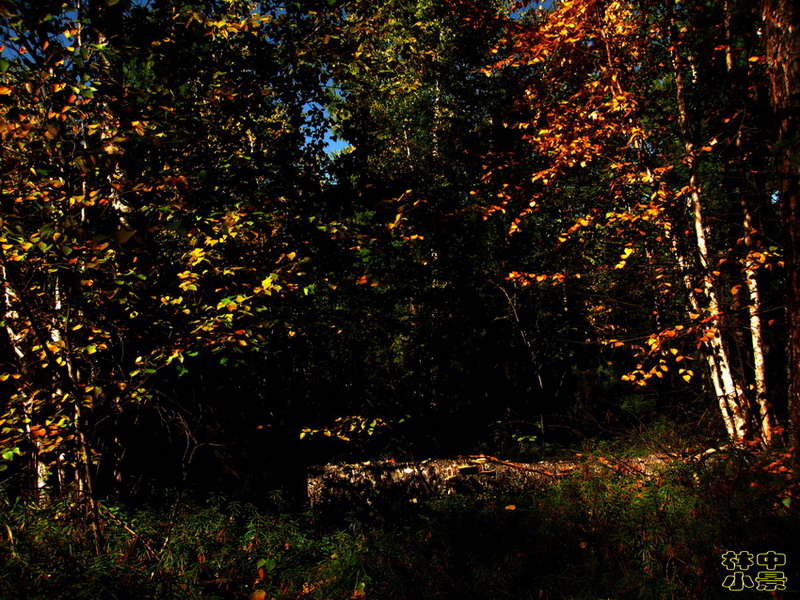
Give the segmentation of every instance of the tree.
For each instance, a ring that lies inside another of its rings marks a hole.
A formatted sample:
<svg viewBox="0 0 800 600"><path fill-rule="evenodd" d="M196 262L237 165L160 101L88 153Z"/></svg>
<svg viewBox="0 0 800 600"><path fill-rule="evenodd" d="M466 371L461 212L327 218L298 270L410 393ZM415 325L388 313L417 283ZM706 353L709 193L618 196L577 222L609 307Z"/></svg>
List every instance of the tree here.
<svg viewBox="0 0 800 600"><path fill-rule="evenodd" d="M319 189L319 147L315 121L304 109L319 80L284 53L292 41L289 23L272 15L279 7L248 2L146 7L128 3L78 2L71 4L5 4L0 15L5 48L2 69L2 257L5 331L13 354L5 357L3 379L12 399L3 406L2 445L7 459L21 452L27 457L31 491L43 488L71 490L88 499L100 547L95 478L111 486L119 478L125 438L143 413L157 414L186 438L182 462L192 458L199 433L190 416L193 404L170 393L191 369L235 360L250 351L260 352L289 330L281 311L284 296L307 287L299 246L311 227L295 208Z"/></svg>
<svg viewBox="0 0 800 600"><path fill-rule="evenodd" d="M696 345L731 440L759 439L766 445L772 441L774 412L767 399L761 318L764 273L778 263L777 247L768 248L763 229L756 229L747 204L740 204L753 191L741 186L726 191L722 174L743 170L744 153L735 158L714 148L721 142L744 143L727 124L732 120L729 109L702 90L718 89L714 78L758 60L735 51L731 28L716 27L723 39L708 38L708 21L725 23L725 14L712 8L648 3L564 1L547 10L511 15L502 23L505 39L495 50L500 59L484 71L490 77L501 69L515 69L526 83L518 117L507 123L529 147L528 155L511 154L490 160L486 180L494 183L488 192L500 199L486 208L489 215L512 210L516 216L509 229L512 234L536 221L536 215L557 206L568 208L558 244L591 253L587 240L597 235L608 249L615 236L620 240L616 259L587 256L586 270L566 272L549 267L546 272L514 271L508 276L523 285L559 283L581 280L588 290L598 290L597 274L620 272L634 263L639 271L639 287L646 281L652 301L647 309L654 332L645 334L615 322L616 334L600 334L598 341L613 347L631 347L640 360L623 379L642 386L675 373L688 383L695 377L690 347ZM731 87L732 104L764 83L758 71L751 70L746 91ZM766 224L773 219L763 190L758 191L759 215ZM508 166L531 164L529 178L507 177ZM681 299L683 315L665 311L664 299ZM716 59L700 61L698 51L723 52ZM750 293L746 305L736 296L743 285ZM742 213L740 222L729 222L725 214ZM749 357L737 367L733 351ZM745 332L751 340L749 351L740 342ZM746 142L758 143L762 138L753 135ZM700 14L706 19L700 36Z"/></svg>
<svg viewBox="0 0 800 600"><path fill-rule="evenodd" d="M508 288L502 277L516 248L504 247L501 227L485 224L470 192L480 183L482 154L488 143L503 145L502 113L511 109L511 95L516 85L513 77L484 78L479 71L498 33L490 27L464 27L459 15L438 2L400 1L383 4L353 3L327 37L331 95L328 106L334 134L350 145L333 157L331 196L351 234L351 277L360 284L325 293L337 313L328 317L342 333L335 345L348 351L348 363L367 366L367 370L335 368L335 372L353 379L348 388L364 399L364 410L398 418L412 413L408 428L421 424L412 437L440 440L440 452L452 447L464 449L508 411L523 413L527 422L551 409L541 393L543 379L553 379L553 396L562 376L549 373L547 352L534 344L555 344L541 327L532 339L515 291ZM489 15L501 14L502 2L483 5ZM449 439L431 432L445 430ZM332 308L319 302L323 312Z"/></svg>
<svg viewBox="0 0 800 600"><path fill-rule="evenodd" d="M783 235L786 269L786 312L788 331L788 398L791 422L796 448L800 434L800 221L800 119L800 40L797 35L800 27L800 12L795 4L787 0L764 0L762 11L766 44L766 58L770 81L770 95L777 125L777 138L775 146L777 180L783 227Z"/></svg>

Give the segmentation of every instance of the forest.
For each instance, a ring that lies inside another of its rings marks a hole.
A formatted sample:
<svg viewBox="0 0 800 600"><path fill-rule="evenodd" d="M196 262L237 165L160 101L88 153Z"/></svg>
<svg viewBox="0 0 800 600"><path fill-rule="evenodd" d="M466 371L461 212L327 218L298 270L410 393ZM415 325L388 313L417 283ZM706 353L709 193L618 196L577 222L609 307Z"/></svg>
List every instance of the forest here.
<svg viewBox="0 0 800 600"><path fill-rule="evenodd" d="M409 600L779 598L800 592L798 445L800 431L800 5L788 0L0 0L0 599L90 599ZM421 476L413 499L390 489L322 490L311 485L310 473L342 473L342 467ZM421 475L454 463L456 472L432 483ZM503 487L504 476L540 480L534 487Z"/></svg>

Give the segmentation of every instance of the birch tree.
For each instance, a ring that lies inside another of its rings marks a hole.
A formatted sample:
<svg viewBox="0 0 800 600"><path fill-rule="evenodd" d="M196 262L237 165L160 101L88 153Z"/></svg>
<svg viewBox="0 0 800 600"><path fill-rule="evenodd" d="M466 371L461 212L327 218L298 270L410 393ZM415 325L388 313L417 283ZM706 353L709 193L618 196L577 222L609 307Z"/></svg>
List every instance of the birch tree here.
<svg viewBox="0 0 800 600"><path fill-rule="evenodd" d="M486 191L497 198L486 206L486 216L511 213L510 236L517 232L579 182L592 177L593 187L578 183L586 194L555 244L579 250L591 235L617 240L617 263L593 266L583 273L514 270L508 277L521 285L559 285L580 279L585 286L593 273L637 268L654 276L640 283L652 287L656 299L683 297L684 315L665 315L659 300L650 308L658 329L649 333L626 331L624 326L597 336L598 343L632 350L638 362L622 379L641 386L673 376L690 384L704 373L730 439L770 445L774 434L774 413L767 397L759 272L781 266L779 248L767 248L754 225L746 199L719 191L720 185L712 164L729 171L736 165L720 148L742 142L727 124L736 116L701 95L711 88L711 78L736 66L723 21L719 23L720 38L700 39L695 14L724 21L725 13L709 8L704 13L678 3L644 4L633 2L567 0L547 9L532 4L527 12L512 14L503 24L506 39L493 50L501 58L483 70L490 78L502 70L515 69L527 84L520 101L520 113L531 116L505 124L527 143L534 168L528 181L507 181L502 169L520 157L511 155L487 162ZM750 66L748 86L761 86L758 54L735 59ZM734 226L715 216L724 212L741 212L742 220ZM707 44L718 53L716 58L695 54ZM742 287L749 293L744 307L737 294ZM749 350L738 345L743 333L750 341ZM733 349L748 360L733 359Z"/></svg>

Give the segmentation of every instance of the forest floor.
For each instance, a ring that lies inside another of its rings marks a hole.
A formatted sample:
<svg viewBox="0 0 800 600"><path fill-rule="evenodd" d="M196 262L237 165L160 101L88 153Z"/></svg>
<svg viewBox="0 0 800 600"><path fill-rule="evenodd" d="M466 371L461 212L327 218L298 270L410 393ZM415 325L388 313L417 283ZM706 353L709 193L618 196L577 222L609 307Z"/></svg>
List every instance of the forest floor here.
<svg viewBox="0 0 800 600"><path fill-rule="evenodd" d="M82 508L68 499L34 505L17 498L0 498L0 599L123 599L380 600L464 599L468 600L725 598L734 590L739 598L771 598L800 588L800 523L798 486L786 453L722 449L709 461L654 454L631 458L593 453L567 460L518 463L481 455L411 464L375 463L318 467L310 474L319 500L311 507L291 509L277 495L250 503L173 491L147 502L104 502L105 549L99 556L92 545ZM774 553L782 562L768 581L756 559ZM325 489L347 489L346 502L326 506ZM740 557L739 569L727 570L725 556ZM778 585L773 593L755 589L764 582ZM374 501L354 501L367 490Z"/></svg>

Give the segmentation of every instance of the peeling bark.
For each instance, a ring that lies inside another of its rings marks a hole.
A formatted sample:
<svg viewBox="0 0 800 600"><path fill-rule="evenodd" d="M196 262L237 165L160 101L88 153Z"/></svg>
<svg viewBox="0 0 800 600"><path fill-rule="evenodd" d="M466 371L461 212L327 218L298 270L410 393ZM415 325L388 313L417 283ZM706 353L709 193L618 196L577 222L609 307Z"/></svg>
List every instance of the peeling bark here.
<svg viewBox="0 0 800 600"><path fill-rule="evenodd" d="M756 203L759 193L753 185L748 191L746 184L748 177L747 153L743 139L744 123L740 123L734 134L735 151L733 161L740 184L739 188L730 190L731 195L739 195L742 214L743 243L748 254L742 262L742 271L749 298L748 311L749 322L748 327L752 356L754 403L758 411L758 423L752 428L757 432L764 446L769 446L773 443L774 417L771 407L767 399L767 383L762 321L761 317L762 297L758 276L759 264L752 257L750 253L757 245L753 237L758 231L751 207L755 203L751 195L756 194ZM732 98L747 97L748 93L745 89L746 74L738 67L734 54L736 46L734 19L734 13L730 2L726 0L724 4L724 21L726 66Z"/></svg>
<svg viewBox="0 0 800 600"><path fill-rule="evenodd" d="M707 234L703 211L703 204L697 172L696 148L691 138L683 75L683 60L674 42L671 51L675 79L678 120L689 176L687 207L694 230L694 244L702 278L702 293L709 316L713 318L713 328L704 344L705 349L704 356L709 369L728 435L733 440L752 438L751 406L742 386L733 373L730 357L720 332L718 324L722 311L707 244ZM694 294L694 284L690 282L689 294L694 309L701 307ZM674 17L670 16L670 27L672 40L678 39Z"/></svg>
<svg viewBox="0 0 800 600"><path fill-rule="evenodd" d="M415 503L429 498L453 495L510 494L542 490L572 473L579 473L589 476L611 471L651 478L671 460L667 455L653 455L641 458L612 460L603 458L583 461L545 461L534 463L513 463L489 456L476 455L454 459L431 459L416 463L370 462L355 464L313 466L309 469L307 483L308 497L312 506L323 508L384 505L399 502Z"/></svg>

